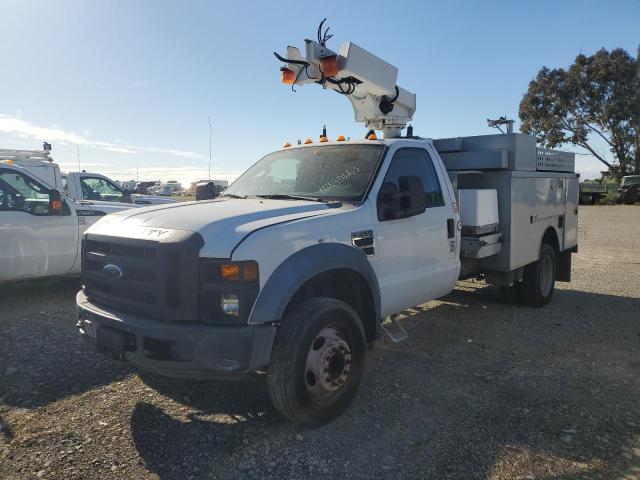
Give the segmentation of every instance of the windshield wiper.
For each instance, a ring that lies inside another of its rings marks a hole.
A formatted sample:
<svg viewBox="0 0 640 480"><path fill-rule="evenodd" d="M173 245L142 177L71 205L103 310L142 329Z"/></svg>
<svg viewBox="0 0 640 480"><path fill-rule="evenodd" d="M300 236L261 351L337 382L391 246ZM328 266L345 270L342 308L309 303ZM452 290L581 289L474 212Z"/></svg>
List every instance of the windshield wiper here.
<svg viewBox="0 0 640 480"><path fill-rule="evenodd" d="M316 202L320 202L327 203L327 201L323 199L315 197L311 197L298 195L278 194L260 194L255 196L259 198L272 199L295 200L304 200Z"/></svg>

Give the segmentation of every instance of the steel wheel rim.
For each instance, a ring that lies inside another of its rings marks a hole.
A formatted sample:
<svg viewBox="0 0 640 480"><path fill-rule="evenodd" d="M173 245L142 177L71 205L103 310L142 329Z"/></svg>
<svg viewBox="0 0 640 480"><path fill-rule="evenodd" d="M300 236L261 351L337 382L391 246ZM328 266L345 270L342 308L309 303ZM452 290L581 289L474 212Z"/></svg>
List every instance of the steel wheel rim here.
<svg viewBox="0 0 640 480"><path fill-rule="evenodd" d="M553 285L553 258L549 255L544 255L541 262L540 281L540 289L543 296L548 296L550 292Z"/></svg>
<svg viewBox="0 0 640 480"><path fill-rule="evenodd" d="M320 331L311 344L306 361L304 379L307 392L316 400L322 402L334 397L346 384L351 370L352 362L352 353L348 343L339 329L332 326L327 326Z"/></svg>

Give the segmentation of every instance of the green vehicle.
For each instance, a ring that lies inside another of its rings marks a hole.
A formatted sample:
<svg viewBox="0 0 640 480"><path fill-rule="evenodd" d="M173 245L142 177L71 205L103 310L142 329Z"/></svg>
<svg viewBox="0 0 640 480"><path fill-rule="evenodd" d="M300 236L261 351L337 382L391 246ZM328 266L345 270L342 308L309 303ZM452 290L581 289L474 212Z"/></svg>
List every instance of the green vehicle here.
<svg viewBox="0 0 640 480"><path fill-rule="evenodd" d="M632 204L636 202L640 201L640 175L630 175L622 178L622 181L619 189L620 197L620 202L626 204Z"/></svg>

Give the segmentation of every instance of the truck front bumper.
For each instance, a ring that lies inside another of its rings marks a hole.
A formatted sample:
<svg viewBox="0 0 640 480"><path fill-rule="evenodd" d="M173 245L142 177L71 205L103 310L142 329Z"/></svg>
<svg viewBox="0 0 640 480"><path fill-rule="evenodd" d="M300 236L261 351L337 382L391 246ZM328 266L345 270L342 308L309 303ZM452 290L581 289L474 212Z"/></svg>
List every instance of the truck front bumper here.
<svg viewBox="0 0 640 480"><path fill-rule="evenodd" d="M112 354L116 358L125 359L142 369L162 375L176 378L213 379L228 379L242 376L269 363L276 326L270 325L217 326L200 324L171 324L109 310L90 302L81 290L76 297L79 333L94 343L99 351Z"/></svg>

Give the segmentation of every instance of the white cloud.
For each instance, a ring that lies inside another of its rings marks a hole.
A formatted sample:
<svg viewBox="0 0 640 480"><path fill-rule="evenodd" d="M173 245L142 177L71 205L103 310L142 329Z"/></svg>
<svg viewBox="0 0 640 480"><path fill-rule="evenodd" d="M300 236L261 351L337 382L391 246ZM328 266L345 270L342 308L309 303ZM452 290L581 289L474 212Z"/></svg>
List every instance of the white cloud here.
<svg viewBox="0 0 640 480"><path fill-rule="evenodd" d="M122 147L108 146L102 146L103 150L119 153L132 154L138 153L137 152L131 149Z"/></svg>
<svg viewBox="0 0 640 480"><path fill-rule="evenodd" d="M140 146L132 145L122 142L114 142L95 140L88 138L90 131L83 129L84 134L78 134L74 132L65 130L55 125L51 127L43 127L35 125L16 117L0 114L0 132L13 134L21 138L32 138L42 141L62 143L63 142L95 148L100 148L104 150L119 153L133 154L143 152L159 153L165 155L177 157L204 160L208 157L200 153L192 151L151 146Z"/></svg>
<svg viewBox="0 0 640 480"><path fill-rule="evenodd" d="M84 169L89 169L109 167L113 167L112 164L101 163L97 162L82 162L80 166ZM70 162L57 162L61 169L64 171L77 169L77 162L74 163Z"/></svg>

